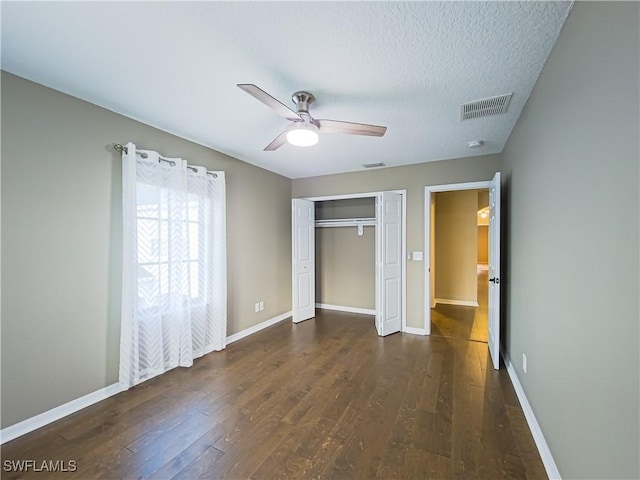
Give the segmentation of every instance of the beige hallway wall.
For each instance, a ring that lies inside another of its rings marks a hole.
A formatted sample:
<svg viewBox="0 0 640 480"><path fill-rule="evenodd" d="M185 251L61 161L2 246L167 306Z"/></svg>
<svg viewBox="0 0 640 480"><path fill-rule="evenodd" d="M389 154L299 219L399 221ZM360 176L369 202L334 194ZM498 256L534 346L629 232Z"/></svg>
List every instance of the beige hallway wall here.
<svg viewBox="0 0 640 480"><path fill-rule="evenodd" d="M478 226L477 229L478 242L477 245L477 260L478 264L488 264L488 226Z"/></svg>
<svg viewBox="0 0 640 480"><path fill-rule="evenodd" d="M436 193L435 212L435 262L436 266L435 281L435 295L436 299L447 301L456 301L465 304L477 304L477 225L478 193L477 189L464 191L442 192Z"/></svg>

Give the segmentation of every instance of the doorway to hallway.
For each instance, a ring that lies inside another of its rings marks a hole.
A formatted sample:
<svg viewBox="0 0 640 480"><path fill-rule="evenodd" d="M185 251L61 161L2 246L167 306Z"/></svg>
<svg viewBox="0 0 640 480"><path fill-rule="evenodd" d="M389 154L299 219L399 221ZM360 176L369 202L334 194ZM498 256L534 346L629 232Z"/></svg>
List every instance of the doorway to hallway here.
<svg viewBox="0 0 640 480"><path fill-rule="evenodd" d="M500 172L496 173L491 181L425 186L425 250L428 260L425 264L425 331L427 335L431 334L432 326L431 309L437 303L445 304L450 303L461 304L457 300L453 302L438 300L434 291L435 274L438 270L438 262L434 254L433 246L437 240L436 232L438 228L434 224L434 214L437 204L435 196L439 192L447 192L484 189L489 189L488 262L488 272L489 280L487 308L488 312L488 346L493 366L496 370L500 368L500 236L500 193L501 187ZM474 307L478 304L474 301L470 305Z"/></svg>

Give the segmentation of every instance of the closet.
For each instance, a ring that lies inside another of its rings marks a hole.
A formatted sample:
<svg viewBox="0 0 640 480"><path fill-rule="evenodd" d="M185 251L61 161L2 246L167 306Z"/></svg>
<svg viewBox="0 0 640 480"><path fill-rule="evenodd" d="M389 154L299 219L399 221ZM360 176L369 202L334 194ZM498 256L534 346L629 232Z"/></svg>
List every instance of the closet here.
<svg viewBox="0 0 640 480"><path fill-rule="evenodd" d="M363 194L308 198L292 200L292 251L293 321L297 323L314 317L316 307L363 313L375 314L375 324L379 335L386 335L400 331L406 323L405 314L406 293L404 288L406 275L405 246L405 191L392 191Z"/></svg>
<svg viewBox="0 0 640 480"><path fill-rule="evenodd" d="M374 197L319 201L315 202L315 279L316 307L334 310L375 315L375 234L376 218Z"/></svg>

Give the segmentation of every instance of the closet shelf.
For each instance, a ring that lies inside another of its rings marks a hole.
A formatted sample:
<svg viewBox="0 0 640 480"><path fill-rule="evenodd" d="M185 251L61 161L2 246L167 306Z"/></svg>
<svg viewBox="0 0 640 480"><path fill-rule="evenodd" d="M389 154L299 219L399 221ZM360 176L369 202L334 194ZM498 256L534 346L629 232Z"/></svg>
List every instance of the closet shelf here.
<svg viewBox="0 0 640 480"><path fill-rule="evenodd" d="M357 226L375 226L377 222L375 217L371 218L348 218L338 219L316 220L314 225L317 227L334 227Z"/></svg>

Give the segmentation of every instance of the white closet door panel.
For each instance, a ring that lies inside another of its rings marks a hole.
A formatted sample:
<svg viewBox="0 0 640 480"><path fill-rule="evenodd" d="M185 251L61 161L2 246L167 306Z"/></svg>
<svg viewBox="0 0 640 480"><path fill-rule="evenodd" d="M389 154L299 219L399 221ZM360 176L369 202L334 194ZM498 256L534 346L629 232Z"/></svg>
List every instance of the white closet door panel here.
<svg viewBox="0 0 640 480"><path fill-rule="evenodd" d="M376 327L379 335L384 336L401 331L402 324L402 195L390 192L384 192L379 196L378 225L378 256L377 260L378 266L378 282L377 301L378 305L376 319Z"/></svg>
<svg viewBox="0 0 640 480"><path fill-rule="evenodd" d="M292 267L293 273L292 277L293 297L293 321L298 322L315 317L315 236L314 225L315 217L314 202L300 199L292 199L292 218L293 252Z"/></svg>

